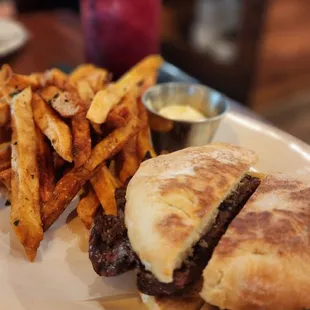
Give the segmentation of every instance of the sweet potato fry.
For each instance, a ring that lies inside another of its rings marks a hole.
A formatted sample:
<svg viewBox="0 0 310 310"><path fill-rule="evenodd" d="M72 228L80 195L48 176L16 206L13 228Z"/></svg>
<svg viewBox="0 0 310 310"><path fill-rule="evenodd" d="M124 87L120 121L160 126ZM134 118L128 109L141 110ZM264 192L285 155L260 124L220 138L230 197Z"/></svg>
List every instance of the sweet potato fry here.
<svg viewBox="0 0 310 310"><path fill-rule="evenodd" d="M90 124L89 123L84 112L73 117L71 122L72 126L73 144L73 158L76 169L81 166L89 159L91 152Z"/></svg>
<svg viewBox="0 0 310 310"><path fill-rule="evenodd" d="M48 138L50 140L53 147L59 155L67 161L72 162L72 138L71 133L69 128L60 118L46 102L38 95L34 93L32 100L33 113L35 122L40 129Z"/></svg>
<svg viewBox="0 0 310 310"><path fill-rule="evenodd" d="M36 157L35 125L34 123L31 105L32 95L31 89L28 87L13 98L11 105L12 125L12 176L11 185L12 189L11 220L11 224L24 248L29 260L33 261L36 257L37 249L43 237L43 232L41 224L39 197L39 175Z"/></svg>
<svg viewBox="0 0 310 310"><path fill-rule="evenodd" d="M87 193L81 199L77 207L77 213L79 217L87 229L90 229L93 222L93 219L97 210L100 205L100 203L96 194L90 184Z"/></svg>
<svg viewBox="0 0 310 310"><path fill-rule="evenodd" d="M11 191L11 183L12 169L10 168L7 169L0 172L0 182L5 186L8 191Z"/></svg>
<svg viewBox="0 0 310 310"><path fill-rule="evenodd" d="M117 81L116 84L110 86L101 91L98 92L95 96L87 113L87 118L92 121L96 123L104 123L106 120L108 114L112 107L119 103L120 101L129 90L137 85L142 82L155 72L156 72L161 65L163 60L160 56L149 56L140 62Z"/></svg>
<svg viewBox="0 0 310 310"><path fill-rule="evenodd" d="M11 142L6 142L1 144L0 145L0 171L2 171L10 167L11 165Z"/></svg>
<svg viewBox="0 0 310 310"><path fill-rule="evenodd" d="M10 118L10 107L4 100L0 100L0 127L4 126L9 124Z"/></svg>
<svg viewBox="0 0 310 310"><path fill-rule="evenodd" d="M95 170L101 163L117 154L129 140L135 135L136 135L140 128L137 119L133 118L126 126L117 129L95 146L92 151L91 156L87 162L82 167L73 169L62 177L57 183L50 199L44 203L41 210L41 214L44 230L46 230L50 227L66 208L67 206L80 190L87 180L91 178L95 171Z"/></svg>
<svg viewBox="0 0 310 310"><path fill-rule="evenodd" d="M38 127L36 127L36 132L37 154L37 160L39 171L40 196L41 203L48 200L52 193L55 184L55 171L53 161L53 155L50 146L46 143L45 138L42 133Z"/></svg>
<svg viewBox="0 0 310 310"><path fill-rule="evenodd" d="M117 182L104 163L97 170L93 177L90 180L96 194L106 214L117 215L117 208L115 199L114 194L116 187Z"/></svg>
<svg viewBox="0 0 310 310"><path fill-rule="evenodd" d="M146 108L144 106L140 100L138 100L139 117L141 124L142 128L137 137L137 152L140 160L142 161L147 153L148 152L150 153L151 157L156 157L156 153L153 148L151 141L148 123L148 116Z"/></svg>

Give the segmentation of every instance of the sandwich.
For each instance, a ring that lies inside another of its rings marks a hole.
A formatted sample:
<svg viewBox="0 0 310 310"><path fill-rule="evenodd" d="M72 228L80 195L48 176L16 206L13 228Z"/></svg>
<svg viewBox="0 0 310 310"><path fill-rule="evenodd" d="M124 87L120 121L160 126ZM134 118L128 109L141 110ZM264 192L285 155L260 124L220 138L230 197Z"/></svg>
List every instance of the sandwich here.
<svg viewBox="0 0 310 310"><path fill-rule="evenodd" d="M125 187L116 191L115 196L118 208L118 216L107 215L101 210L96 215L90 236L89 255L95 271L100 275L108 277L118 275L133 269L137 269L137 286L144 299L161 305L186 295L193 291L199 282L203 271L212 255L214 249L229 225L255 191L260 183L260 179L250 174L249 169L257 160L256 154L249 150L233 145L217 143L199 147L192 147L145 161ZM196 309L197 303L192 308L188 307L184 309Z"/></svg>
<svg viewBox="0 0 310 310"><path fill-rule="evenodd" d="M232 222L213 253L212 257L203 273L204 280L201 295L206 302L221 309L238 310L256 309L271 310L293 310L310 309L310 182L297 179L293 179L281 174L265 176L260 185L239 214Z"/></svg>

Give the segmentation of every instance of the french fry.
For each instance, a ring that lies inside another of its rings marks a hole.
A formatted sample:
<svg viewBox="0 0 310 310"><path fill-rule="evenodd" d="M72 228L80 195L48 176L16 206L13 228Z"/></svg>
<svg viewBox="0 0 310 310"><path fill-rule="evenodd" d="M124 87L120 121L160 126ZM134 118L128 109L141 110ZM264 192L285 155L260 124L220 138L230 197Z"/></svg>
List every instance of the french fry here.
<svg viewBox="0 0 310 310"><path fill-rule="evenodd" d="M106 125L111 128L118 128L124 126L128 121L130 117L132 117L130 104L132 103L124 98L118 105L114 106L110 113L108 114L106 122Z"/></svg>
<svg viewBox="0 0 310 310"><path fill-rule="evenodd" d="M108 158L110 158L117 154L132 137L136 135L140 128L139 122L137 118L133 118L123 127L118 128L110 134L93 148L91 155L89 159L84 166L86 170L92 171L100 165L104 161Z"/></svg>
<svg viewBox="0 0 310 310"><path fill-rule="evenodd" d="M5 85L10 78L12 77L13 73L12 68L7 64L3 64L5 65L2 65L0 72L0 85Z"/></svg>
<svg viewBox="0 0 310 310"><path fill-rule="evenodd" d="M147 153L148 152L150 153L151 157L156 157L156 153L152 146L151 141L148 123L148 114L145 107L144 106L140 100L138 100L139 117L141 124L142 128L137 137L137 152L140 160L142 161Z"/></svg>
<svg viewBox="0 0 310 310"><path fill-rule="evenodd" d="M39 87L39 83L35 77L31 76L22 75L16 74L13 73L5 82L4 84L0 85L1 90L2 88L2 93L8 95L6 96L12 97L18 93L19 92L30 86L33 90Z"/></svg>
<svg viewBox="0 0 310 310"><path fill-rule="evenodd" d="M115 179L117 176L116 166L116 162L113 158L113 160L111 160L108 167L110 171L110 172L114 177ZM119 183L120 185L120 180Z"/></svg>
<svg viewBox="0 0 310 310"><path fill-rule="evenodd" d="M89 158L91 154L91 145L90 130L90 126L89 122L86 118L86 115L83 113L77 115L73 117L71 122L72 126L73 144L73 157L74 163L76 168L81 167Z"/></svg>
<svg viewBox="0 0 310 310"><path fill-rule="evenodd" d="M1 144L0 145L0 171L2 171L10 167L11 165L11 142L6 142Z"/></svg>
<svg viewBox="0 0 310 310"><path fill-rule="evenodd" d="M95 93L99 92L101 90L106 87L106 85L109 80L109 75L107 70L97 68L92 72L85 78L94 92Z"/></svg>
<svg viewBox="0 0 310 310"><path fill-rule="evenodd" d="M70 91L65 91L58 94L60 95L56 97L51 100L51 104L54 109L63 117L65 118L69 118L74 116L82 112L87 110L89 106L85 101L81 100L76 92Z"/></svg>
<svg viewBox="0 0 310 310"><path fill-rule="evenodd" d="M137 155L137 136L132 137L120 152L117 158L118 158L117 164L119 173L119 178L122 183L125 183L128 178L133 176L137 170L140 164L140 160ZM137 97L136 99L137 94L135 91L127 93L123 100L123 101L127 106L131 117L138 117Z"/></svg>
<svg viewBox="0 0 310 310"><path fill-rule="evenodd" d="M58 97L61 92L61 90L55 86L51 85L49 85L40 90L39 94L44 101L48 103L50 103L52 99Z"/></svg>
<svg viewBox="0 0 310 310"><path fill-rule="evenodd" d="M100 205L100 203L97 196L95 192L91 186L89 186L88 190L85 196L82 197L77 206L77 212L78 216L88 230L90 229L93 222L93 219L97 210Z"/></svg>
<svg viewBox="0 0 310 310"><path fill-rule="evenodd" d="M101 127L101 124L98 124L91 122L90 123L95 133L100 136L103 135L103 131Z"/></svg>
<svg viewBox="0 0 310 310"><path fill-rule="evenodd" d="M112 108L114 106L120 102L120 101L129 90L137 85L142 82L155 72L156 72L161 65L163 61L160 56L149 56L140 62L117 81L116 84L106 88L98 92L95 96L87 113L87 118L92 121L96 123L104 123L106 120L108 114Z"/></svg>
<svg viewBox="0 0 310 310"><path fill-rule="evenodd" d="M68 85L68 77L65 73L58 69L54 68L49 70L48 70L41 76L40 85L44 87L49 85L53 85L62 90L66 89Z"/></svg>
<svg viewBox="0 0 310 310"><path fill-rule="evenodd" d="M80 190L87 180L91 178L95 171L95 170L101 163L117 154L132 137L137 134L140 128L137 119L133 118L126 126L119 128L114 131L94 147L92 151L91 156L87 162L82 167L72 170L63 176L57 183L50 199L42 205L41 214L44 230L46 230L53 224L66 208L67 206Z"/></svg>
<svg viewBox="0 0 310 310"><path fill-rule="evenodd" d="M135 136L130 140L122 150L118 156L118 162L119 178L122 183L125 183L128 178L132 177L139 167L140 163L140 159L137 155L137 137Z"/></svg>
<svg viewBox="0 0 310 310"><path fill-rule="evenodd" d="M9 124L10 120L10 106L3 100L1 100L0 103L0 127L2 127Z"/></svg>
<svg viewBox="0 0 310 310"><path fill-rule="evenodd" d="M57 154L57 152L53 152L53 165L55 170L58 171L56 170L61 170L66 163L66 162L62 157Z"/></svg>
<svg viewBox="0 0 310 310"><path fill-rule="evenodd" d="M81 99L87 102L91 103L92 99L94 98L95 94L88 81L86 80L79 80L81 81L77 81L77 87L78 93Z"/></svg>
<svg viewBox="0 0 310 310"><path fill-rule="evenodd" d="M90 64L84 64L75 68L72 72L69 77L69 81L73 84L74 84L80 80L83 79L93 72L96 68L94 65Z"/></svg>
<svg viewBox="0 0 310 310"><path fill-rule="evenodd" d="M90 180L93 188L104 210L106 215L117 215L117 208L115 199L114 194L116 187L117 182L104 163L97 170L93 177Z"/></svg>
<svg viewBox="0 0 310 310"><path fill-rule="evenodd" d="M36 133L37 155L37 160L39 171L40 196L41 203L48 200L52 193L54 187L55 177L55 171L53 161L53 155L49 145L46 143L45 138L42 133L38 127L36 127Z"/></svg>
<svg viewBox="0 0 310 310"><path fill-rule="evenodd" d="M43 239L43 233L40 215L39 192L39 176L36 158L36 152L35 127L31 105L32 95L31 89L28 87L13 98L11 105L12 125L12 176L11 185L12 189L11 220L11 224L24 248L27 255L30 261L34 260L41 240Z"/></svg>
<svg viewBox="0 0 310 310"><path fill-rule="evenodd" d="M32 102L33 111L34 119L36 124L45 135L50 140L53 147L60 156L68 162L72 162L72 138L70 130L68 126L60 118L46 102L38 95L34 93L33 95Z"/></svg>
<svg viewBox="0 0 310 310"><path fill-rule="evenodd" d="M10 168L7 169L0 172L0 182L5 186L8 191L11 191L11 185L12 173L12 169Z"/></svg>
<svg viewBox="0 0 310 310"><path fill-rule="evenodd" d="M67 91L63 91L55 86L50 85L46 87L40 92L40 96L44 99L44 101L52 106L62 117L66 118L70 118L79 113L83 111L86 111L89 105L84 101L79 98L78 94L75 90Z"/></svg>

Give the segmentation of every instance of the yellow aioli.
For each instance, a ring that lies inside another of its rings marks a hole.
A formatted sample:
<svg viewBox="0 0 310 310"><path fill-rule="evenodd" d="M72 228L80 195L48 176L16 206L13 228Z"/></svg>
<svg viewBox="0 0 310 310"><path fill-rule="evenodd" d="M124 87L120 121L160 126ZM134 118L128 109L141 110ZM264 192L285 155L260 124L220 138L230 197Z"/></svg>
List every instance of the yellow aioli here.
<svg viewBox="0 0 310 310"><path fill-rule="evenodd" d="M197 121L205 119L207 117L197 110L189 106L173 105L169 105L171 106L162 107L164 108L160 109L159 114L166 118L176 120L193 121Z"/></svg>

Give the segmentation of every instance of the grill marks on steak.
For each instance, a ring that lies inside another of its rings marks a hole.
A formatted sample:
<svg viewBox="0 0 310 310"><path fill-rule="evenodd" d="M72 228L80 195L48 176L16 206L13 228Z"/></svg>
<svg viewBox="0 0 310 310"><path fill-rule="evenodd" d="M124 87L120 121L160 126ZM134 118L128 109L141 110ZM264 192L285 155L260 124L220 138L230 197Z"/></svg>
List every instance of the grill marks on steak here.
<svg viewBox="0 0 310 310"><path fill-rule="evenodd" d="M223 201L219 207L219 212L214 225L211 230L206 233L193 248L193 254L184 261L182 266L174 271L173 282L169 283L165 283L159 282L155 276L150 271L146 271L141 263L137 278L137 285L139 290L143 293L154 296L165 295L170 295L184 292L189 285L198 280L201 274L211 257L214 249L223 235L226 231L230 223L243 207L247 201L254 192L260 183L258 178L246 175L239 184L236 190L228 197Z"/></svg>
<svg viewBox="0 0 310 310"><path fill-rule="evenodd" d="M117 189L115 192L115 196L118 208L118 216L109 215L105 215L101 208L97 213L94 220L94 225L91 231L89 245L89 257L97 274L107 277L119 275L135 268L137 259L136 256L132 250L127 234L127 230L124 224L124 216L125 196L126 188L123 189Z"/></svg>
<svg viewBox="0 0 310 310"><path fill-rule="evenodd" d="M118 208L118 216L106 215L100 210L97 214L94 221L94 226L90 234L89 257L93 265L95 271L99 274L107 277L119 275L138 266L137 287L143 293L154 296L167 295L182 293L192 284L200 278L202 272L211 256L214 249L230 223L239 212L256 189L261 182L258 178L246 175L241 181L235 191L220 204L218 215L212 229L202 237L193 249L193 254L185 260L180 268L174 271L173 283L165 283L159 282L151 272L145 270L143 265L133 251L130 244L127 234L127 230L124 224L124 209L126 201L125 196L126 188L116 190L115 195Z"/></svg>

